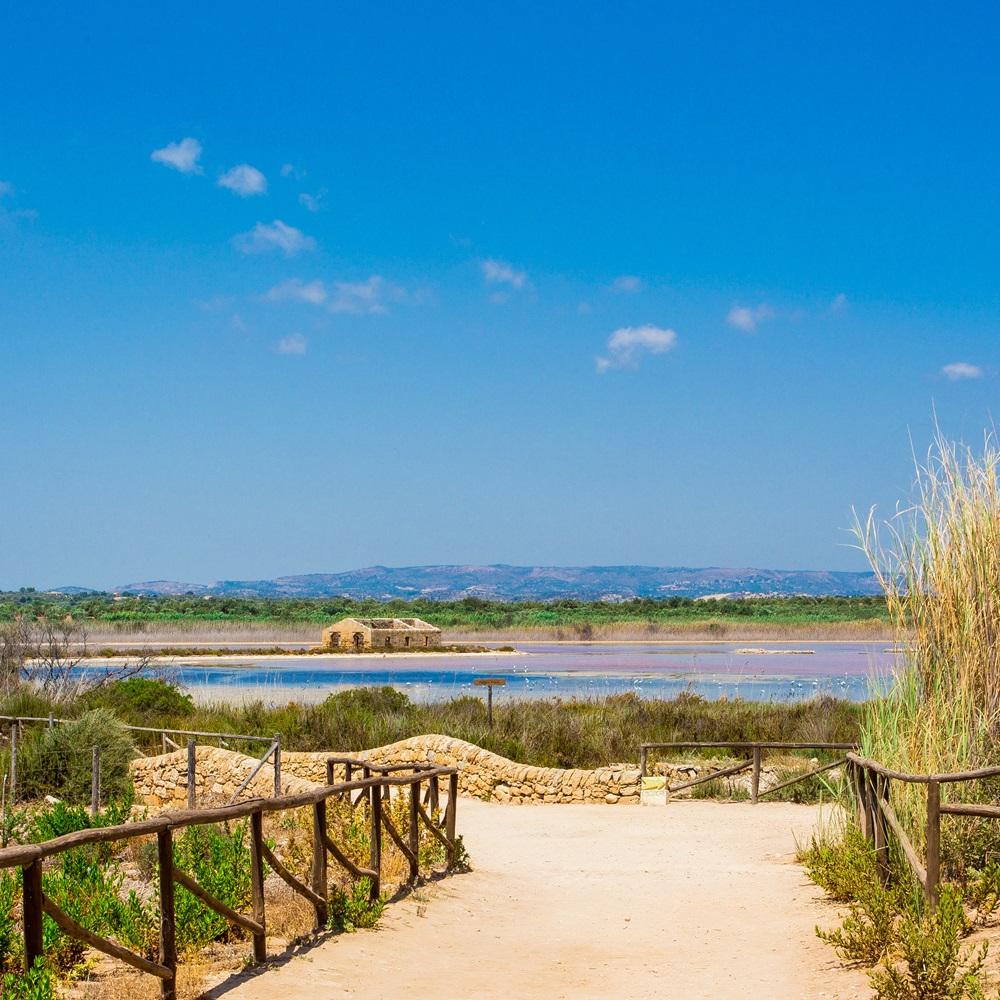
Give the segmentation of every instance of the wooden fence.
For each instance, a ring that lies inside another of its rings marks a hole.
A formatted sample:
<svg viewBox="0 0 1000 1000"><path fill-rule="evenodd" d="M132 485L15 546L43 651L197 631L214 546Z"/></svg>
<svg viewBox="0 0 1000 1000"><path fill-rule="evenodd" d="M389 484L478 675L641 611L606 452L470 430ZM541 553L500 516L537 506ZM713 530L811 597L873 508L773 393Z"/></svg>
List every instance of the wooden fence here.
<svg viewBox="0 0 1000 1000"><path fill-rule="evenodd" d="M886 883L890 877L889 845L890 835L894 836L901 853L913 875L923 889L928 902L932 907L937 905L941 873L941 816L954 815L1000 820L1000 806L969 803L951 803L942 801L942 789L949 785L1000 777L1000 767L945 774L917 775L898 772L851 752L848 761L862 832L875 849L877 869L881 880ZM925 785L926 791L925 847L923 860L918 854L903 828L892 804L892 782Z"/></svg>
<svg viewBox="0 0 1000 1000"><path fill-rule="evenodd" d="M275 796L280 794L281 780L281 735L266 736L126 725L122 724L124 730L156 739L155 753L165 753L185 749L174 737L186 738L188 809L196 807L195 795L196 747L198 741L217 741L219 747L227 748L230 742L252 742L268 744L267 748L247 779L234 796L234 801L269 759L273 764ZM51 716L45 717L22 717L0 716L0 728L6 727L9 752L9 764L2 795L4 803L17 801L19 789L19 749L20 737L26 725L44 724L49 728L72 721ZM92 755L92 793L91 812L96 812L100 803L101 773L99 748L80 751Z"/></svg>
<svg viewBox="0 0 1000 1000"><path fill-rule="evenodd" d="M847 758L843 757L761 791L760 780L763 759L766 752L776 750L793 750L848 751L856 749L856 743L808 743L759 741L755 742L729 742L679 742L645 743L640 745L640 776L646 778L648 771L648 758L650 750L727 749L748 752L750 756L736 764L666 788L667 795L716 779L751 770L751 803L757 803L759 799L809 778L847 763Z"/></svg>
<svg viewBox="0 0 1000 1000"><path fill-rule="evenodd" d="M383 831L387 832L407 860L411 883L419 877L418 856L420 829L423 824L444 847L449 869L457 860L456 814L458 791L458 768L415 765L381 767L354 758L330 758L327 763L327 784L313 791L204 809L167 812L147 820L110 827L80 830L39 844L19 845L0 850L0 869L21 867L23 878L23 931L26 970L43 954L43 914L48 915L65 934L159 979L164 1000L175 1000L177 959L175 936L174 884L180 884L207 906L252 935L254 963L266 960L266 921L264 891L265 862L289 887L313 905L317 929L328 920L328 861L330 856L356 879L369 878L371 899L380 897ZM155 962L81 926L43 893L42 871L45 860L77 847L147 837L157 837L160 925L159 954ZM250 818L251 914L239 913L216 899L173 863L173 831L242 818ZM302 808L313 809L311 870L308 886L290 873L264 842L263 814ZM333 796L351 795L360 792L356 802L366 798L370 808L370 859L367 867L354 863L328 834L326 801ZM382 808L393 787L409 789L409 824L404 836ZM443 818L437 823L432 815L437 802L439 780L448 779L448 797ZM333 783L336 766L345 768L346 781ZM430 814L421 799L421 786L427 782L426 800L432 804Z"/></svg>

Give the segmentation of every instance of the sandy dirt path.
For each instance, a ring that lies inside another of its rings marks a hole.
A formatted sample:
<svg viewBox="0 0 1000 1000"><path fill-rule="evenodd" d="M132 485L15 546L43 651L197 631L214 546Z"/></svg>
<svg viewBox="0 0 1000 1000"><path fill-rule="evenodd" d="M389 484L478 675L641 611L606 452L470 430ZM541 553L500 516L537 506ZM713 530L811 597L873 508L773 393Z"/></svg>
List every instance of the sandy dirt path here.
<svg viewBox="0 0 1000 1000"><path fill-rule="evenodd" d="M468 1000L535 1000L627 998L631 1000L786 1000L859 1000L870 997L863 972L841 969L831 950L814 936L815 924L832 924L836 915L793 861L794 835L807 836L818 816L815 808L778 803L755 806L698 801L672 803L668 807L546 806L503 806L462 799L458 823L474 863L474 872L430 885L387 909L380 929L335 937L277 967L210 994L230 1000L266 1000L344 996L364 1000Z"/></svg>

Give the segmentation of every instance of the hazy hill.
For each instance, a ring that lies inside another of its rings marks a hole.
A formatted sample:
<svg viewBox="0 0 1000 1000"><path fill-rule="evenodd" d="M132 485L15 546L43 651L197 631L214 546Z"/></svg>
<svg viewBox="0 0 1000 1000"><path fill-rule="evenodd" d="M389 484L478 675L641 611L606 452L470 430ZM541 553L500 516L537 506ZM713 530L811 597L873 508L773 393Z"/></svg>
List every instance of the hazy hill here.
<svg viewBox="0 0 1000 1000"><path fill-rule="evenodd" d="M474 597L502 600L548 600L561 598L587 600L621 600L637 597L702 597L712 595L867 595L881 593L872 573L864 572L634 566L534 567L499 565L455 565L443 566L387 567L377 566L340 573L287 576L269 580L243 581L222 580L204 585L160 580L126 584L118 591L154 595L194 594L220 596L319 598L337 596L380 599L417 598L451 600Z"/></svg>

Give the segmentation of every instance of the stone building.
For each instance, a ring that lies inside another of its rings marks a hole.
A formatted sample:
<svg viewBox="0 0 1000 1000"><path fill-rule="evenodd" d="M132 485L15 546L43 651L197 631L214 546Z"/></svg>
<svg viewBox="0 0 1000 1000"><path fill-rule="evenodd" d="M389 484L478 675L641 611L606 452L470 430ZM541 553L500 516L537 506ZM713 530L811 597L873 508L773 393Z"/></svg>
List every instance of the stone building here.
<svg viewBox="0 0 1000 1000"><path fill-rule="evenodd" d="M363 619L345 618L324 629L322 633L322 646L340 649L358 650L423 648L440 646L442 633L440 629L418 618L367 618Z"/></svg>

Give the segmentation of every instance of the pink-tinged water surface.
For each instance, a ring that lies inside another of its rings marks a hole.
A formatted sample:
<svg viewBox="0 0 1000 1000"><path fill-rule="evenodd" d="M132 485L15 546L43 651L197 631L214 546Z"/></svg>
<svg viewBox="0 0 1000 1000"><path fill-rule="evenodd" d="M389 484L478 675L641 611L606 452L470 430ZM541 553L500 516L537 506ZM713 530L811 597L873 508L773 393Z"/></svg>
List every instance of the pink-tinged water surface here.
<svg viewBox="0 0 1000 1000"><path fill-rule="evenodd" d="M498 696L510 698L595 698L628 692L647 698L667 698L688 691L710 698L739 697L754 700L794 701L823 694L861 701L889 679L897 655L885 642L796 642L678 643L517 643L518 652L460 656L431 654L367 654L360 656L220 659L212 662L177 662L165 670L200 700L261 698L267 701L320 701L329 694L354 687L387 684L398 688L417 701L440 700L468 693L482 694L473 681L484 676L502 677L507 682Z"/></svg>

